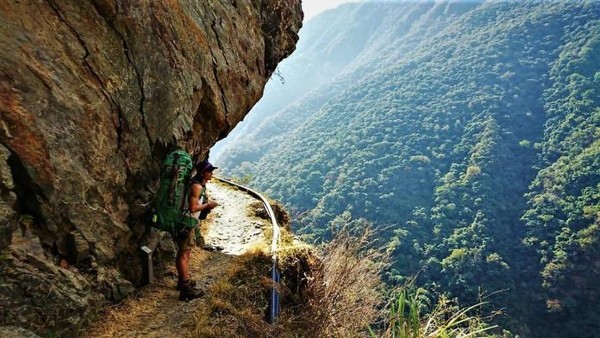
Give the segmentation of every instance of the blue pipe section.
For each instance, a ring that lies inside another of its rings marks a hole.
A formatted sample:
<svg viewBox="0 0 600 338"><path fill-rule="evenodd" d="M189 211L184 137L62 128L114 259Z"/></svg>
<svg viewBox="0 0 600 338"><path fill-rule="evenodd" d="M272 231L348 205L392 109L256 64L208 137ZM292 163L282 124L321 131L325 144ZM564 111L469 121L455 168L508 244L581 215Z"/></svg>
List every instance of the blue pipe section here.
<svg viewBox="0 0 600 338"><path fill-rule="evenodd" d="M275 323L277 317L280 311L280 297L279 293L277 289L277 285L280 281L280 273L276 265L275 261L271 270L271 278L273 282L271 293L271 297L269 306L270 310L270 323Z"/></svg>

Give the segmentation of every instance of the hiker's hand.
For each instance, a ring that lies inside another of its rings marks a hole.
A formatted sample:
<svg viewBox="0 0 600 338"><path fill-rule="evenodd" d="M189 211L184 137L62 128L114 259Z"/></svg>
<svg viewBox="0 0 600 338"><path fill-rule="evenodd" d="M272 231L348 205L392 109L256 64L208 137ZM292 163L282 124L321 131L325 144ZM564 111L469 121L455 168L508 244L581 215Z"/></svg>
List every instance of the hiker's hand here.
<svg viewBox="0 0 600 338"><path fill-rule="evenodd" d="M219 205L216 201L211 201L213 200L209 201L208 202L208 208L211 209L212 209Z"/></svg>

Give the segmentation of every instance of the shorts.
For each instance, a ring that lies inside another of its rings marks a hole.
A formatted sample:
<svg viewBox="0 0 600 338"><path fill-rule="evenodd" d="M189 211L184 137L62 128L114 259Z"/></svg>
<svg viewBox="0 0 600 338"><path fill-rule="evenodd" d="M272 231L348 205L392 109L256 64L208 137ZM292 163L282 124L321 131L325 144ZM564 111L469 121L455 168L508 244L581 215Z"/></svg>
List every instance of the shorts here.
<svg viewBox="0 0 600 338"><path fill-rule="evenodd" d="M181 232L177 241L178 251L180 252L184 252L184 251L193 249L196 245L196 237L195 233L197 229L198 228L193 228L186 231Z"/></svg>

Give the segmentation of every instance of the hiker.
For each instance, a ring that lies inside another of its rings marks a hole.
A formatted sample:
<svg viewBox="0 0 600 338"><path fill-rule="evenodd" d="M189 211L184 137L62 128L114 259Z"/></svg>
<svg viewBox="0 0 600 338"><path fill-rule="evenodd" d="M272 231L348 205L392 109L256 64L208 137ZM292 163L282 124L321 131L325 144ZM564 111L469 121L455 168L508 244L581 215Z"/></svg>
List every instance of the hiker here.
<svg viewBox="0 0 600 338"><path fill-rule="evenodd" d="M199 223L195 228L189 228L181 232L177 241L178 251L176 261L176 266L179 278L177 288L180 292L179 300L188 300L201 297L204 293L200 290L195 288L195 283L191 280L189 272L189 264L192 248L196 246L196 242L200 235ZM213 172L217 168L207 161L202 161L196 165L196 173L192 178L191 188L189 194L188 205L191 215L199 221L206 218L207 214L219 204L213 200L209 201L206 195L206 183L212 178Z"/></svg>

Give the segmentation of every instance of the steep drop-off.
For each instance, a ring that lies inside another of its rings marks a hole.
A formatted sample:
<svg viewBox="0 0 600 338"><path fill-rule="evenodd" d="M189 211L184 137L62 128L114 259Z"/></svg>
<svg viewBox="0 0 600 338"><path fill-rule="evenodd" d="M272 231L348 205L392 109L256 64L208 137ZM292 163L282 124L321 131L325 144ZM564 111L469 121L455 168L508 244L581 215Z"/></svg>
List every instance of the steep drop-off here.
<svg viewBox="0 0 600 338"><path fill-rule="evenodd" d="M137 251L149 238L142 219L163 154L174 146L184 147L198 158L204 158L213 144L228 134L261 96L266 82L279 62L294 50L302 18L299 0L172 1L31 0L0 3L0 164L0 325L21 326L42 334L74 334L99 305L125 297L140 280L141 269Z"/></svg>
<svg viewBox="0 0 600 338"><path fill-rule="evenodd" d="M599 287L600 217L600 42L600 1L393 1L384 3L368 2L339 8L307 22L301 33L299 48L280 68L289 94L299 87L301 95L288 100L293 104L276 106L273 114L252 113L247 120L248 133L212 154L229 175L246 177L254 187L283 202L296 216L295 230L330 238L328 224L363 218L375 225L394 251L389 281L397 284L415 275L433 294L451 294L467 304L477 303L482 289L495 295L489 299L509 315L496 318L502 326L526 337L594 337L600 328ZM354 57L328 79L318 82L306 77L315 87L307 92L297 71L304 63L323 73L337 58L328 48L312 49L319 39L319 31L335 46L345 46ZM369 38L345 39L368 31ZM267 91L264 102L279 102Z"/></svg>

